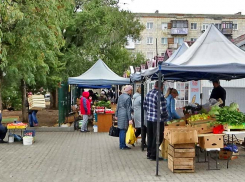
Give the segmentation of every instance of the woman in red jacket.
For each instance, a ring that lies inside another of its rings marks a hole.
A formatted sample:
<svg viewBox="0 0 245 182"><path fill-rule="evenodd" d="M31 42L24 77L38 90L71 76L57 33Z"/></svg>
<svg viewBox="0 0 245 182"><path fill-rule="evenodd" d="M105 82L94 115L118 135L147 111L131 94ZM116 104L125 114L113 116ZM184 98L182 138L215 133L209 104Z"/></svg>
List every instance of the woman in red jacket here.
<svg viewBox="0 0 245 182"><path fill-rule="evenodd" d="M88 117L91 113L90 108L91 108L90 103L88 97L89 99L89 92L83 92L82 95L80 102L80 111L83 116L83 122L81 128L81 132L90 132L87 129Z"/></svg>

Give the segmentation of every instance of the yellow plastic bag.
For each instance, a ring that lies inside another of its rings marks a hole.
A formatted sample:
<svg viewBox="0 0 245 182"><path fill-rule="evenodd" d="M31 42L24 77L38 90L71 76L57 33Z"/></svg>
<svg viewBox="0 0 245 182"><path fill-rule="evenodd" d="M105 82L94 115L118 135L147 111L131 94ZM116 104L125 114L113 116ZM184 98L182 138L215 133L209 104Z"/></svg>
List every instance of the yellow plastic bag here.
<svg viewBox="0 0 245 182"><path fill-rule="evenodd" d="M136 141L135 130L133 126L131 125L129 125L126 135L126 142L127 144L131 144L131 145L135 143Z"/></svg>

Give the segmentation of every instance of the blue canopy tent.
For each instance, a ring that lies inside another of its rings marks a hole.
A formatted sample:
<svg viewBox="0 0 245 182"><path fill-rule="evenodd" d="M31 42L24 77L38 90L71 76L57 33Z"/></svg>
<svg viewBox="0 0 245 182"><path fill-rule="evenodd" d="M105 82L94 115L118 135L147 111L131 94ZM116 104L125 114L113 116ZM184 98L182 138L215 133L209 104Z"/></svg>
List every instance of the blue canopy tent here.
<svg viewBox="0 0 245 182"><path fill-rule="evenodd" d="M101 85L123 85L130 84L130 79L128 78L124 78L119 76L110 69L102 60L98 60L91 68L81 75L77 77L69 77L68 79L68 83L71 85Z"/></svg>
<svg viewBox="0 0 245 182"><path fill-rule="evenodd" d="M206 31L199 37L195 43L180 56L172 60L171 63L160 63L157 68L152 68L141 72L141 76L151 78L159 81L159 83L163 80L190 81L188 80L214 80L218 79L223 80L229 80L245 78L245 52L239 48L226 38L214 25L210 25ZM158 101L158 107L157 144L157 148L159 144L159 140L160 102L160 98ZM158 153L157 155L156 174L158 174Z"/></svg>

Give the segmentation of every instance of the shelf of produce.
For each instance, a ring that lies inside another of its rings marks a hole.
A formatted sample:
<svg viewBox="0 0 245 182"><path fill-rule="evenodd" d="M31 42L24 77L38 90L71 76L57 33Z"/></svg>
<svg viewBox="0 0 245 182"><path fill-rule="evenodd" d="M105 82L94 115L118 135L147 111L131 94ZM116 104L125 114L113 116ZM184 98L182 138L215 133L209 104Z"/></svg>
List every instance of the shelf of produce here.
<svg viewBox="0 0 245 182"><path fill-rule="evenodd" d="M111 113L104 113L106 114L101 113L97 113L97 120L98 132L109 132L110 128L112 125L113 115L115 114Z"/></svg>

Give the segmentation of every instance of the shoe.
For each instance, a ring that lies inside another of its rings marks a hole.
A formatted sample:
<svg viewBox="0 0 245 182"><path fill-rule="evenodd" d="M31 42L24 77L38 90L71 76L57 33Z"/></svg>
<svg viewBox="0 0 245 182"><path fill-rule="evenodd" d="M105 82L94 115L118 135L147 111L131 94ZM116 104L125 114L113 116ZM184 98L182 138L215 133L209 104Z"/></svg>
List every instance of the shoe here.
<svg viewBox="0 0 245 182"><path fill-rule="evenodd" d="M87 132L85 131L81 131L80 129L80 132Z"/></svg>
<svg viewBox="0 0 245 182"><path fill-rule="evenodd" d="M152 156L150 160L152 161L156 161L156 158L154 156L152 159ZM161 157L159 157L159 161L162 161L164 159Z"/></svg>
<svg viewBox="0 0 245 182"><path fill-rule="evenodd" d="M0 140L0 143L9 143L3 140Z"/></svg>
<svg viewBox="0 0 245 182"><path fill-rule="evenodd" d="M85 132L91 132L89 130L85 130Z"/></svg>
<svg viewBox="0 0 245 182"><path fill-rule="evenodd" d="M132 144L133 147L136 147L134 146L136 145Z"/></svg>
<svg viewBox="0 0 245 182"><path fill-rule="evenodd" d="M121 148L123 150L128 150L132 148L125 146L127 147Z"/></svg>

